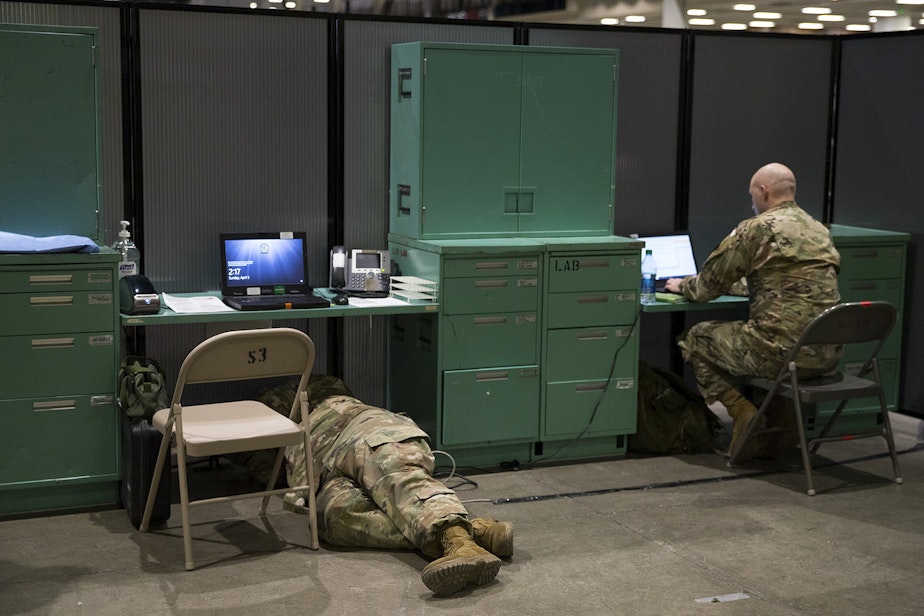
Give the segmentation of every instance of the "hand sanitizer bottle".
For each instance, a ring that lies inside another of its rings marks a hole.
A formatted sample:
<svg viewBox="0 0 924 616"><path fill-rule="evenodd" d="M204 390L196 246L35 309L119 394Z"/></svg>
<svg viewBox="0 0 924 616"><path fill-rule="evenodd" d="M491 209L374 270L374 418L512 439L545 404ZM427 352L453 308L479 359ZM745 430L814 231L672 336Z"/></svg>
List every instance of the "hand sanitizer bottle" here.
<svg viewBox="0 0 924 616"><path fill-rule="evenodd" d="M140 265L141 257L140 252L130 237L130 233L127 228L130 223L125 220L120 221L121 229L118 233L119 240L114 243L112 248L120 253L119 272L119 278L127 276L140 274Z"/></svg>
<svg viewBox="0 0 924 616"><path fill-rule="evenodd" d="M657 266L651 249L646 249L644 257L641 264L641 296L640 300L642 304L650 304L655 303L656 299L655 292L655 284L657 273Z"/></svg>

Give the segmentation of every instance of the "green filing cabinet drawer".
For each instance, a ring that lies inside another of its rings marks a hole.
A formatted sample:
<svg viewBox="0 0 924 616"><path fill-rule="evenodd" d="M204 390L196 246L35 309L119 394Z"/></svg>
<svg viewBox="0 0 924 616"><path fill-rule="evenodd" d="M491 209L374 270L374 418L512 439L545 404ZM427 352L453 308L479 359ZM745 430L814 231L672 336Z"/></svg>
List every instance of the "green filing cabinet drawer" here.
<svg viewBox="0 0 924 616"><path fill-rule="evenodd" d="M5 452L0 458L0 483L10 487L40 487L44 485L59 485L71 481L79 482L101 477L118 478L118 427L117 406L113 394L103 394L47 398L17 399L0 401L0 417L5 427L0 433L0 451Z"/></svg>
<svg viewBox="0 0 924 616"><path fill-rule="evenodd" d="M554 439L582 435L589 436L600 436L635 433L636 427L636 413L637 395L634 376L617 376L610 381L602 380L549 383L546 387L546 406L543 433L543 439Z"/></svg>
<svg viewBox="0 0 924 616"><path fill-rule="evenodd" d="M11 268L0 272L0 293L44 293L64 291L97 290L111 290L113 283L113 271L107 270L70 269L61 267L38 270L23 268Z"/></svg>
<svg viewBox="0 0 924 616"><path fill-rule="evenodd" d="M593 255L579 255L575 254L550 256L548 280L549 280L549 293L597 290L615 290L635 287L638 283L639 274L637 253L627 254Z"/></svg>
<svg viewBox="0 0 924 616"><path fill-rule="evenodd" d="M548 343L544 379L549 382L589 379L606 379L612 374L631 374L637 360L634 328L627 327L609 327L553 330L548 332Z"/></svg>
<svg viewBox="0 0 924 616"><path fill-rule="evenodd" d="M540 384L538 366L532 365L476 370L450 371L444 372L442 443L447 446L456 445L475 445L495 442L532 441L537 440L538 430L537 410L539 406Z"/></svg>
<svg viewBox="0 0 924 616"><path fill-rule="evenodd" d="M902 280L893 278L865 279L851 278L849 279L839 279L839 290L841 294L841 301L848 302L879 300L887 301L901 311Z"/></svg>
<svg viewBox="0 0 924 616"><path fill-rule="evenodd" d="M36 334L52 334L62 331L87 331L112 330L114 326L113 297L112 291L87 291L48 293L34 293L0 294L0 314L5 315L0 321L0 335L20 334L26 332Z"/></svg>
<svg viewBox="0 0 924 616"><path fill-rule="evenodd" d="M538 330L538 318L536 312L469 315L457 315L445 317L441 346L443 359L443 368L449 370L472 368L489 365L498 366L537 364Z"/></svg>
<svg viewBox="0 0 924 616"><path fill-rule="evenodd" d="M527 275L537 276L539 272L539 261L536 255L528 255L516 257L486 257L474 259L445 259L443 273L445 278L474 277L480 278L498 276Z"/></svg>
<svg viewBox="0 0 924 616"><path fill-rule="evenodd" d="M551 329L581 327L594 327L635 322L639 307L637 292L633 289L620 291L591 291L575 293L549 293L548 303L547 327Z"/></svg>
<svg viewBox="0 0 924 616"><path fill-rule="evenodd" d="M515 311L534 311L538 309L539 283L537 276L513 276L509 277L457 278L444 279L440 297L441 307L445 314L464 314Z"/></svg>
<svg viewBox="0 0 924 616"><path fill-rule="evenodd" d="M18 398L77 393L88 393L113 390L115 386L114 370L116 350L113 333L105 332L28 336L13 336L0 338L0 356L16 360L6 362L0 374L0 387L6 398Z"/></svg>
<svg viewBox="0 0 924 616"><path fill-rule="evenodd" d="M905 246L901 244L876 245L847 247L837 247L841 257L841 274L840 279L876 279L884 276L895 277L903 275L904 254Z"/></svg>

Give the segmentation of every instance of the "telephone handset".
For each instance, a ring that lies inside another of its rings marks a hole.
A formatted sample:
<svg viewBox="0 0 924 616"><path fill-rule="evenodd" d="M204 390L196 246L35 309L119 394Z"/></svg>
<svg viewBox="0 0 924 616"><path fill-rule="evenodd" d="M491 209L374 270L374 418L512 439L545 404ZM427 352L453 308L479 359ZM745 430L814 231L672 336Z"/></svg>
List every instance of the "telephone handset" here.
<svg viewBox="0 0 924 616"><path fill-rule="evenodd" d="M334 246L331 251L330 276L330 288L358 295L364 294L384 296L388 294L390 279L390 261L388 251L367 249L356 249L348 250L342 246Z"/></svg>

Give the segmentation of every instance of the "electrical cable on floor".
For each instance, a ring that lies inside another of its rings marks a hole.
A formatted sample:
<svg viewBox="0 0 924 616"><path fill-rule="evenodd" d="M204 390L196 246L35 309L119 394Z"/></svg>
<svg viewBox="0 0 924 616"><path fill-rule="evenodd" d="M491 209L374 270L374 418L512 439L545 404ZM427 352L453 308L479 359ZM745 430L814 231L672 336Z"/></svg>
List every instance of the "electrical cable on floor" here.
<svg viewBox="0 0 924 616"><path fill-rule="evenodd" d="M442 454L449 458L451 463L451 470L446 474L440 471L434 470L433 477L439 479L451 489L455 490L463 486L471 486L472 490L478 487L478 483L460 474L456 475L456 463L452 455L445 451L441 450L433 450L432 454ZM454 478L458 480L453 486L448 482ZM486 501L489 499L483 499Z"/></svg>
<svg viewBox="0 0 924 616"><path fill-rule="evenodd" d="M687 480L680 480L619 487L541 495L490 499L488 502L495 505L543 501L559 499L610 494L621 492L642 491L732 481L757 477L762 477L776 474L796 472L792 470L773 469L769 470ZM817 469L850 464L888 457L889 453L885 452L842 461L832 461L826 464L813 465L812 469ZM895 452L899 455L924 450L924 443L918 443L912 448Z"/></svg>

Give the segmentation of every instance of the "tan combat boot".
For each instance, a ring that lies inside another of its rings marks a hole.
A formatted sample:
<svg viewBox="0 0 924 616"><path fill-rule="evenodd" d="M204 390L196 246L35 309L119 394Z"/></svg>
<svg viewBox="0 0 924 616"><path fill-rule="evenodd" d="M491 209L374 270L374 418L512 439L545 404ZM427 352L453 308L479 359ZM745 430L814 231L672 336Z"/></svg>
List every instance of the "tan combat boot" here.
<svg viewBox="0 0 924 616"><path fill-rule="evenodd" d="M748 427L757 415L757 408L737 390L731 390L722 396L720 400L726 408L733 421L733 434L729 450L729 455L733 455L741 445ZM748 440L738 455L737 461L745 461L760 453L757 439L753 438Z"/></svg>
<svg viewBox="0 0 924 616"><path fill-rule="evenodd" d="M441 540L444 555L428 564L423 570L421 576L425 585L436 595L448 595L458 592L470 583L478 585L486 584L495 578L501 564L500 559L477 545L464 526L454 525L443 529Z"/></svg>
<svg viewBox="0 0 924 616"><path fill-rule="evenodd" d="M509 522L502 522L489 518L473 518L472 521L474 541L480 546L497 556L504 558L512 556L513 552L513 525Z"/></svg>

